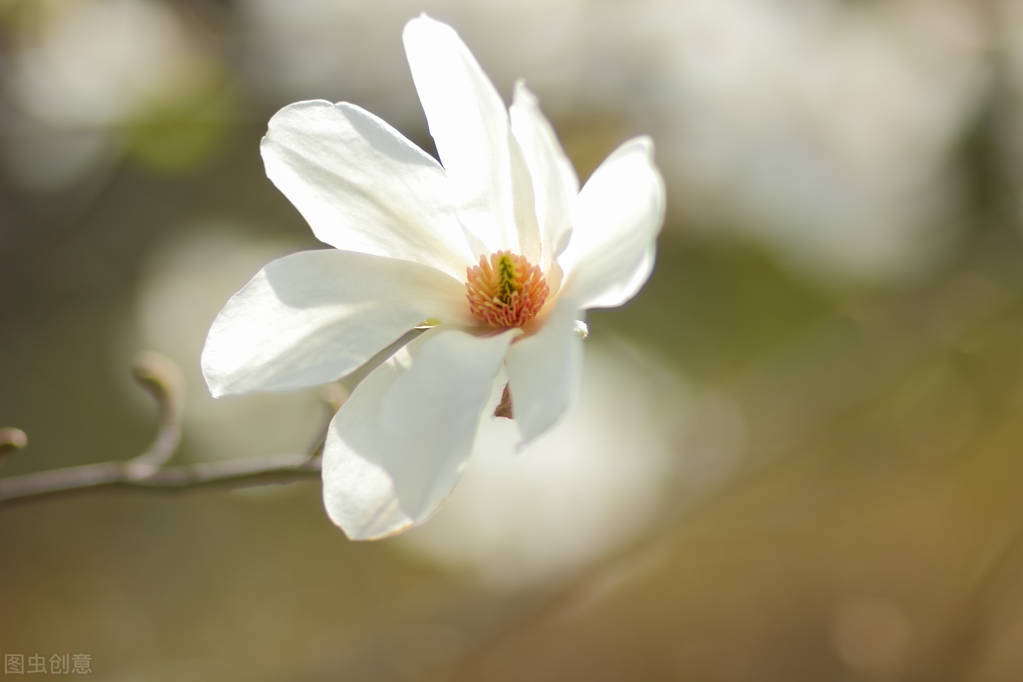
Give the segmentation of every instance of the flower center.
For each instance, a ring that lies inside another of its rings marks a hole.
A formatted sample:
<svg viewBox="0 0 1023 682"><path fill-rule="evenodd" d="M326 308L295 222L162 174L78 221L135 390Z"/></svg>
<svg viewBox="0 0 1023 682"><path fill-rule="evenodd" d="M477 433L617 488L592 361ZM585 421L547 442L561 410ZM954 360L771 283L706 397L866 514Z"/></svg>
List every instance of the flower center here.
<svg viewBox="0 0 1023 682"><path fill-rule="evenodd" d="M488 256L481 256L478 265L467 268L466 293L472 314L492 326L502 328L521 327L535 317L547 299L549 289L541 270L521 256L507 251L499 251Z"/></svg>

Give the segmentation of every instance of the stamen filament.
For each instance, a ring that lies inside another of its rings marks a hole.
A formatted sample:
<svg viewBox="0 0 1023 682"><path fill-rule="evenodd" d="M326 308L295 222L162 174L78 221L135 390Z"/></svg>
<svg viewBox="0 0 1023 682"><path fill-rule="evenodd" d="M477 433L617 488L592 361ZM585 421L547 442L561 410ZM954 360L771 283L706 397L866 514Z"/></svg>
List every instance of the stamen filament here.
<svg viewBox="0 0 1023 682"><path fill-rule="evenodd" d="M499 251L488 256L481 256L478 265L467 268L466 292L471 312L479 319L494 327L506 328L523 326L535 317L547 299L549 289L541 270L521 256L507 251Z"/></svg>

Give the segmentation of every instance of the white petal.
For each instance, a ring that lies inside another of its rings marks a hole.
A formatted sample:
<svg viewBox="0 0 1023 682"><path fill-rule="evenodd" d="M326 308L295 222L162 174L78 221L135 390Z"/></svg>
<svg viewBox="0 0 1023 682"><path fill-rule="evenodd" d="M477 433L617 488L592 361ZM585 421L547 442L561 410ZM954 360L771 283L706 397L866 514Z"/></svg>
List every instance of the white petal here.
<svg viewBox="0 0 1023 682"><path fill-rule="evenodd" d="M454 323L469 322L463 285L441 272L409 262L329 249L295 253L270 263L229 300L212 325L201 357L202 370L213 396L257 391L291 389L333 381L353 370L422 321L433 316Z"/></svg>
<svg viewBox="0 0 1023 682"><path fill-rule="evenodd" d="M427 332L374 371L362 381L336 415L328 429L323 458L323 495L327 514L351 539L373 539L399 532L426 519L452 489L471 451L483 409L507 347L517 330L490 337L477 337L457 330L440 327Z"/></svg>
<svg viewBox="0 0 1023 682"><path fill-rule="evenodd" d="M523 446L555 424L577 393L582 363L582 339L575 329L579 307L567 299L561 299L540 330L531 336L517 340L509 349L506 362L514 419L518 423Z"/></svg>
<svg viewBox="0 0 1023 682"><path fill-rule="evenodd" d="M285 107L272 117L260 147L268 176L302 214L318 239L339 249L389 257L430 265L461 279L466 266L474 261L450 200L445 173L436 161L383 121L355 105L318 100L299 102Z"/></svg>
<svg viewBox="0 0 1023 682"><path fill-rule="evenodd" d="M559 261L566 272L561 295L580 301L583 308L614 307L621 305L634 296L648 278L653 265L656 239L663 222L665 206L664 183L653 162L651 140L642 136L626 142L608 157L587 181L577 198L573 214L573 228L568 246Z"/></svg>
<svg viewBox="0 0 1023 682"><path fill-rule="evenodd" d="M545 272L549 271L551 261L564 250L571 230L571 208L579 189L577 176L571 163L560 144L551 125L539 108L536 98L521 81L516 84L514 101L510 109L511 130L521 149L531 177L543 254L541 267Z"/></svg>
<svg viewBox="0 0 1023 682"><path fill-rule="evenodd" d="M451 27L423 15L407 23L403 35L410 70L443 166L459 191L459 216L488 250L509 249L536 261L539 242L528 172L510 134L507 110L496 90L464 43Z"/></svg>

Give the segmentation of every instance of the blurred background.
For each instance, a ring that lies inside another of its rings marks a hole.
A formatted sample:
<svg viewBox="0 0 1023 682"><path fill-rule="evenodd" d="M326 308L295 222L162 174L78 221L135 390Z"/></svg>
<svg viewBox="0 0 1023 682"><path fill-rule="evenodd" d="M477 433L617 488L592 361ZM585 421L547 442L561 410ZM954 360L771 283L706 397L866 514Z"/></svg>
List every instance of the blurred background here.
<svg viewBox="0 0 1023 682"><path fill-rule="evenodd" d="M154 407L127 372L139 350L155 349L178 362L186 380L183 462L308 450L330 418L320 391L211 400L199 375L198 356L210 321L229 296L270 258L319 244L264 175L257 145L270 115L293 100L319 98L357 102L432 151L400 43L402 24L423 10L457 28L506 99L520 76L538 96L583 178L626 137L650 133L668 186L669 208L653 278L626 309L591 314L582 397L558 428L521 455L504 446L501 421L485 425L479 450L451 500L430 523L396 539L366 545L347 542L322 513L318 482L171 496L123 491L0 507L0 651L6 654L88 654L100 680L977 680L1023 680L1023 5L1015 0L500 0L367 3L345 0L0 0L0 425L25 429L30 447L0 460L0 476L131 456L145 449L154 431Z"/></svg>

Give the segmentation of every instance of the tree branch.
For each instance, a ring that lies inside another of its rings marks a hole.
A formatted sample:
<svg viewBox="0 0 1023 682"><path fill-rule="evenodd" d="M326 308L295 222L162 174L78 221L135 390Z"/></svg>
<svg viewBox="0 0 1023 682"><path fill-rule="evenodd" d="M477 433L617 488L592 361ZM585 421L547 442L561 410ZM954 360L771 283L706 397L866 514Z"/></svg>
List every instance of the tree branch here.
<svg viewBox="0 0 1023 682"><path fill-rule="evenodd" d="M157 402L159 413L159 428L149 447L139 455L124 461L110 461L51 470L0 479L0 507L26 501L64 496L80 492L107 489L131 489L153 491L177 492L204 487L232 488L290 482L318 477L321 469L322 439L311 455L283 454L166 467L181 441L182 382L179 370L169 359L154 353L144 353L131 370L135 379ZM28 438L17 428L0 429L0 450L7 452L23 447Z"/></svg>

